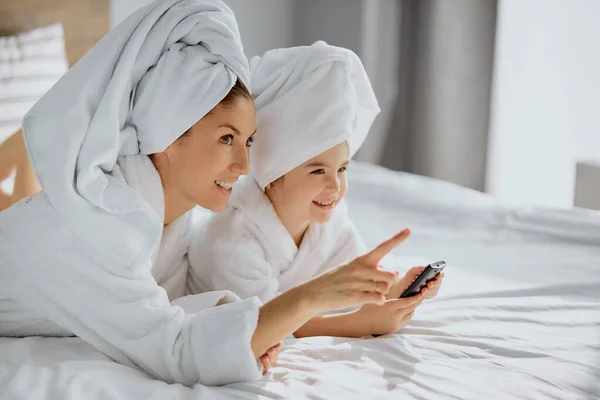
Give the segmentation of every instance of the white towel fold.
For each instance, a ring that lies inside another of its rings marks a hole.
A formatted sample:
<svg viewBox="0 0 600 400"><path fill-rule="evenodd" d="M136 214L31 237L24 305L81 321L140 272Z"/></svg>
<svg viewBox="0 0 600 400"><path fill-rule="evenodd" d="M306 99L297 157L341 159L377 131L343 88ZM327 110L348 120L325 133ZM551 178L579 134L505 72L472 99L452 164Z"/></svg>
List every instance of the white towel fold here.
<svg viewBox="0 0 600 400"><path fill-rule="evenodd" d="M253 97L257 111L257 129L256 140L251 151L251 171L262 189L299 165L342 142L347 141L350 149L350 157L354 155L364 141L375 118L380 111L375 95L365 70L358 56L350 50L329 45L319 40L314 45L272 50L251 59L250 65Z"/></svg>

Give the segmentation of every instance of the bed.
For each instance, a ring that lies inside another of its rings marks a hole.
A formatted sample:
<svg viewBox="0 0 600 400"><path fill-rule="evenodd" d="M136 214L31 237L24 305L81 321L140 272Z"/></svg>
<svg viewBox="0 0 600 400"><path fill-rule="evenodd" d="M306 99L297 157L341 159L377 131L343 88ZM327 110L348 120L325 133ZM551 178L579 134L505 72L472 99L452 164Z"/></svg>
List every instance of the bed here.
<svg viewBox="0 0 600 400"><path fill-rule="evenodd" d="M373 165L355 163L350 174L349 204L351 215L368 244L372 246L407 226L414 234L386 262L386 266L402 268L442 259L448 262L446 280L437 298L422 305L411 322L398 333L374 339L313 338L287 341L277 366L259 381L211 388L199 385L190 388L157 381L135 369L119 365L76 338L0 338L0 400L9 399L120 399L333 399L599 399L600 392L600 214L583 210L557 210L504 207L489 196L440 181L391 171ZM108 30L108 0L59 0L47 1L21 0L0 4L0 34L11 34L60 21L64 26L68 59L71 64Z"/></svg>
<svg viewBox="0 0 600 400"><path fill-rule="evenodd" d="M371 246L407 225L414 234L388 261L403 269L421 260L446 260L448 264L445 283L437 298L423 304L409 324L396 334L370 339L352 339L321 337L286 341L277 366L260 381L210 388L199 385L190 388L156 381L139 371L113 362L77 338L0 338L0 399L206 399L401 399L597 399L600 392L600 215L592 211L521 208L506 208L484 194L433 179L391 171L368 164L355 163L350 174L349 204L352 216L365 239Z"/></svg>

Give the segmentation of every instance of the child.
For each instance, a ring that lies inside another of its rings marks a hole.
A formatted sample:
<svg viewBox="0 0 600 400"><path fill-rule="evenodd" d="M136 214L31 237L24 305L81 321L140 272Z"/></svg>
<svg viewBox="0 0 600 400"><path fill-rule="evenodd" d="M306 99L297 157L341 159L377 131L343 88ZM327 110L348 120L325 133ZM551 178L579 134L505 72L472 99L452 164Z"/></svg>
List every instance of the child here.
<svg viewBox="0 0 600 400"><path fill-rule="evenodd" d="M204 226L191 249L204 262L202 271L191 271L189 283L192 292L227 289L244 298L256 296L265 302L331 268L344 264L367 251L348 215L344 199L347 189L346 171L350 160L364 141L374 119L380 110L366 73L358 57L349 50L317 42L310 46L273 50L251 60L251 80L257 115L256 140L251 149L251 175L234 184L228 210L211 218ZM385 334L395 331L407 321L420 301L416 299L398 301L396 297L421 269L415 267L391 289L386 305L365 307L357 311L312 319L295 333L297 337L321 335L358 337L370 334ZM428 296L436 295L441 279L430 283ZM231 190L231 184L223 183L224 189Z"/></svg>

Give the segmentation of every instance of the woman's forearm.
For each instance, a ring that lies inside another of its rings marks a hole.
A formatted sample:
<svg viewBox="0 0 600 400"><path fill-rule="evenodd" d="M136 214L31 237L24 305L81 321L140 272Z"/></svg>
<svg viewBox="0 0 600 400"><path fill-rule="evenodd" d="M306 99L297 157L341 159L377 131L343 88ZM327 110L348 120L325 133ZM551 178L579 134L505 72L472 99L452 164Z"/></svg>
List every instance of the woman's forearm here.
<svg viewBox="0 0 600 400"><path fill-rule="evenodd" d="M27 153L22 132L23 131L19 130L0 145L0 181L5 179L16 169L17 171L14 184L13 193L9 200L15 202L25 197L35 193L41 189L34 172Z"/></svg>
<svg viewBox="0 0 600 400"><path fill-rule="evenodd" d="M369 334L362 323L358 320L356 312L348 312L339 314L324 316L318 316L311 319L298 329L294 334L298 338L317 336L325 336L348 337L357 338Z"/></svg>
<svg viewBox="0 0 600 400"><path fill-rule="evenodd" d="M0 180L3 180L7 178L17 166L21 154L20 147L24 147L22 134L20 130L6 139L4 142L0 143Z"/></svg>
<svg viewBox="0 0 600 400"><path fill-rule="evenodd" d="M251 347L254 354L257 358L261 356L270 348L285 338L289 336L316 314L312 306L310 299L302 293L300 286L286 292L262 306L259 312L258 324L251 341Z"/></svg>
<svg viewBox="0 0 600 400"><path fill-rule="evenodd" d="M24 143L22 141L22 147L19 148L21 156L16 165L17 170L14 185L13 196L14 202L40 191L41 187L37 180L34 170L27 153Z"/></svg>

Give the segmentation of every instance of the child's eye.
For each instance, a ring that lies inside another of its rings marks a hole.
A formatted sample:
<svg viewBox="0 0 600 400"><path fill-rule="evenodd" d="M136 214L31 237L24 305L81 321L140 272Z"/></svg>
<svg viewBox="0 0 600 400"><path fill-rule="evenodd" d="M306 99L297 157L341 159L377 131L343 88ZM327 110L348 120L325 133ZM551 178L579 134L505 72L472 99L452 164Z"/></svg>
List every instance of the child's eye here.
<svg viewBox="0 0 600 400"><path fill-rule="evenodd" d="M228 135L223 136L219 139L221 143L227 145L231 145L233 141L233 135L230 134Z"/></svg>
<svg viewBox="0 0 600 400"><path fill-rule="evenodd" d="M323 169L317 169L319 170L315 170L310 173L312 174L324 174L325 172L325 170Z"/></svg>
<svg viewBox="0 0 600 400"><path fill-rule="evenodd" d="M340 172L344 172L348 169L347 168L346 166L342 167L337 171Z"/></svg>
<svg viewBox="0 0 600 400"><path fill-rule="evenodd" d="M252 137L249 137L246 143L247 148L248 147L251 147L254 142L254 136L250 136Z"/></svg>

